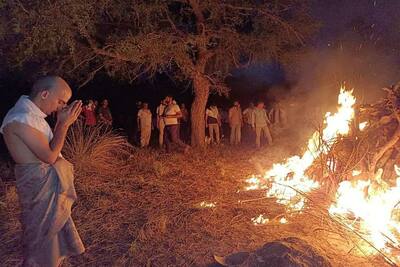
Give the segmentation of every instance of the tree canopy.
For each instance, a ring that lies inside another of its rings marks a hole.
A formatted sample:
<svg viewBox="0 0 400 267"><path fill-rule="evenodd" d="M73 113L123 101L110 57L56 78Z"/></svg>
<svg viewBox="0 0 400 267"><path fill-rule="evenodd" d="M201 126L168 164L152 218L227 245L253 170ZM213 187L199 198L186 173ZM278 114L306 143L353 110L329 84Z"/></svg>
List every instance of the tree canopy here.
<svg viewBox="0 0 400 267"><path fill-rule="evenodd" d="M315 25L310 16L308 1L300 0L233 0L229 1L213 0L72 0L37 1L19 0L0 5L2 14L8 16L7 24L1 28L7 28L6 41L1 45L12 65L34 67L44 73L56 73L76 80L82 85L89 81L100 71L107 73L111 76L130 81L142 76L148 77L159 72L168 72L173 78L192 81L195 97L192 112L201 113L195 122L195 127L204 128L204 121L200 120L200 115L204 116L204 110L210 91L228 92L224 82L232 69L247 66L254 63L263 63L273 60L284 62L301 49L306 39L315 29ZM195 138L200 146L204 140L204 132Z"/></svg>

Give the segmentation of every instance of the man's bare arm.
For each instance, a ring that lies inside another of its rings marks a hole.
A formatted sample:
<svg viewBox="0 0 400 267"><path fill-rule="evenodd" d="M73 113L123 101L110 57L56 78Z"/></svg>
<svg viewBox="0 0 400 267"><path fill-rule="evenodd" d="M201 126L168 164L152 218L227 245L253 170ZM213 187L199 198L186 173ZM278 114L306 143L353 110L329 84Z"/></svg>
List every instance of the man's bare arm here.
<svg viewBox="0 0 400 267"><path fill-rule="evenodd" d="M63 147L67 132L70 125L76 120L80 113L81 109L81 104L79 101L73 103L64 110L59 112L58 116L58 120L55 129L53 138L49 144L47 137L41 132L29 126L22 123L15 122L10 125L10 131L21 139L21 140L38 159L44 162L49 164L53 164L57 159Z"/></svg>
<svg viewBox="0 0 400 267"><path fill-rule="evenodd" d="M47 137L41 132L27 125L18 122L14 122L10 127L10 129L29 149L39 160L49 164L53 164L57 159L60 153L64 143L68 127L58 126L54 132L54 136L51 142L49 144Z"/></svg>

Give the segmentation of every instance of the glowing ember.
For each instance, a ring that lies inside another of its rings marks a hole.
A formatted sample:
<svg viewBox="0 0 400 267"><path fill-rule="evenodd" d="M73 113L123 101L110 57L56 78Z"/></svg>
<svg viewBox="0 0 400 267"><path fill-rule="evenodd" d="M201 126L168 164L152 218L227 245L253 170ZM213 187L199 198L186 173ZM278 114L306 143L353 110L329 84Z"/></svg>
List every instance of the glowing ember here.
<svg viewBox="0 0 400 267"><path fill-rule="evenodd" d="M200 207L205 208L212 208L216 207L216 202L211 202L203 201L200 203Z"/></svg>
<svg viewBox="0 0 400 267"><path fill-rule="evenodd" d="M280 220L281 225L282 224L286 224L288 222L286 218L282 217Z"/></svg>
<svg viewBox="0 0 400 267"><path fill-rule="evenodd" d="M252 221L254 225L263 225L268 223L269 221L269 219L262 214L261 214L257 217L255 217L250 220Z"/></svg>
<svg viewBox="0 0 400 267"><path fill-rule="evenodd" d="M363 122L359 124L359 130L362 131L366 128L367 125L368 127L368 122Z"/></svg>
<svg viewBox="0 0 400 267"><path fill-rule="evenodd" d="M263 185L260 179L254 176L251 177L246 180L246 181L248 184L247 188L246 186L245 189L246 190L256 190L266 188L265 185Z"/></svg>
<svg viewBox="0 0 400 267"><path fill-rule="evenodd" d="M353 106L356 100L352 95L352 91L346 91L342 87L338 99L339 106L338 111L334 114L327 113L324 122L325 126L321 137L317 130L309 140L307 149L302 156L294 156L290 158L284 163L278 164L274 164L272 168L265 173L263 181L254 177L250 178L249 185L246 190L252 190L262 188L259 183L267 181L273 183L267 192L267 196L277 198L277 202L286 205L289 209L296 210L302 210L306 201L304 197L300 192L305 193L320 187L319 183L311 179L305 175L305 171L311 166L315 159L322 153L327 153L338 135L343 135L349 133L349 123L354 116Z"/></svg>
<svg viewBox="0 0 400 267"><path fill-rule="evenodd" d="M364 181L360 180L353 183L346 181L341 182L338 189L336 197L336 203L331 205L329 209L329 214L344 216L354 218L352 222L345 223L354 230L353 224L359 220L358 230L364 233L365 238L371 242L376 248L386 252L390 252L388 245L399 247L399 242L396 237L400 232L400 225L396 216L396 212L397 206L400 202L400 177L398 177L396 182L396 186L390 187L383 181L372 180ZM395 169L398 176L400 176L399 170L396 165Z"/></svg>

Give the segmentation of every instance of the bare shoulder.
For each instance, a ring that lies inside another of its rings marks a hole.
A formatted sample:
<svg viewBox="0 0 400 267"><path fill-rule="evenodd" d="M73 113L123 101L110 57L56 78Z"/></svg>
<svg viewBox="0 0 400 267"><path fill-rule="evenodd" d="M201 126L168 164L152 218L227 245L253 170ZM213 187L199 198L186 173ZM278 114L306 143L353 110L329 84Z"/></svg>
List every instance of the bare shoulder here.
<svg viewBox="0 0 400 267"><path fill-rule="evenodd" d="M19 137L26 143L30 146L31 145L32 145L36 146L40 144L48 146L50 144L49 143L48 139L44 133L26 124L18 122L15 122L12 129L13 133Z"/></svg>
<svg viewBox="0 0 400 267"><path fill-rule="evenodd" d="M45 135L38 130L24 123L23 123L17 121L13 121L5 126L4 129L4 133L13 134L17 134L15 135L21 136L33 134L35 135L38 134Z"/></svg>
<svg viewBox="0 0 400 267"><path fill-rule="evenodd" d="M20 122L11 122L4 127L3 132L4 140L10 153L14 160L18 163L23 163L36 162L40 160L38 158L32 150L32 143L35 146L44 146L49 145L43 142L47 141L44 134L33 128L27 125Z"/></svg>
<svg viewBox="0 0 400 267"><path fill-rule="evenodd" d="M4 127L3 131L3 135L7 148L15 162L20 163L28 163L35 162L39 161L38 157L32 151L27 144L29 141L24 140L20 137L21 133L25 131L25 135L28 136L38 130L36 130L22 123L18 122L11 122Z"/></svg>
<svg viewBox="0 0 400 267"><path fill-rule="evenodd" d="M29 131L31 127L30 127L27 129L23 126L28 126L20 122L14 121L9 123L4 127L3 132L3 133L5 137L8 136L8 137L14 135L15 135L19 132L21 132L25 130L28 130Z"/></svg>

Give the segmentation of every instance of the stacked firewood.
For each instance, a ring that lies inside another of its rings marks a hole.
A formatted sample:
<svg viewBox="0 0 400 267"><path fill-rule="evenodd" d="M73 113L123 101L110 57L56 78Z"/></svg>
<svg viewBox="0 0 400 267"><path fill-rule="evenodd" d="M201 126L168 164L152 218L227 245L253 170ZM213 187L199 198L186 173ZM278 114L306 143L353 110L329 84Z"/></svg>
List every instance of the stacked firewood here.
<svg viewBox="0 0 400 267"><path fill-rule="evenodd" d="M355 107L355 118L352 124L352 128L349 134L338 138L328 153L321 156L309 171L309 174L316 179L327 181L337 184L343 180L360 179L370 179L380 184L384 181L390 184L395 183L396 174L394 165L400 165L400 82L392 87L382 88L386 92L386 96L372 104L359 105ZM361 127L366 124L365 128Z"/></svg>

